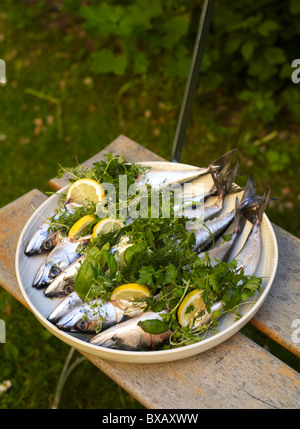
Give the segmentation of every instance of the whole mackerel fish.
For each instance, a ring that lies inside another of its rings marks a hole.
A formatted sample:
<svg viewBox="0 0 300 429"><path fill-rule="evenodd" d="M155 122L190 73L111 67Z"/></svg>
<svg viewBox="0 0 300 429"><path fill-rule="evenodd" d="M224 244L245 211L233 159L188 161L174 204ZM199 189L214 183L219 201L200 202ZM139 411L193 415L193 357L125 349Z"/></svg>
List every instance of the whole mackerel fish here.
<svg viewBox="0 0 300 429"><path fill-rule="evenodd" d="M146 311L139 316L132 318L134 319L127 320L109 328L93 337L90 341L91 344L107 348L132 351L152 350L162 345L168 341L173 332L170 328L159 334L150 334L143 330L139 323L150 320L163 320L161 314L165 313L165 311L158 313L151 311ZM212 305L210 314L207 312L195 320L193 325L193 329L197 329L202 325L210 320L214 311L221 311L223 308L223 302L217 302Z"/></svg>
<svg viewBox="0 0 300 429"><path fill-rule="evenodd" d="M139 316L123 322L109 328L93 337L90 341L91 344L108 348L132 351L148 350L156 347L167 341L173 331L169 330L160 334L151 334L146 332L139 326L139 322L156 319L162 320L161 314L150 311L146 311Z"/></svg>
<svg viewBox="0 0 300 429"><path fill-rule="evenodd" d="M56 325L59 329L71 332L86 333L94 333L97 331L104 330L123 321L125 317L127 318L131 318L141 314L144 310L146 306L145 302L136 303L132 301L122 300L114 300L105 302L100 299L95 299L90 302L83 302L79 305L74 307L71 311L66 313L63 317L56 321Z"/></svg>
<svg viewBox="0 0 300 429"><path fill-rule="evenodd" d="M192 168L188 170L187 169L161 170L154 166L149 170L141 174L135 182L139 185L143 185L150 184L152 189L157 189L170 186L174 184L178 184L188 182L210 172L211 168L213 168L219 171L225 166L235 153L236 153L237 149L233 149L223 155L218 159L205 168Z"/></svg>

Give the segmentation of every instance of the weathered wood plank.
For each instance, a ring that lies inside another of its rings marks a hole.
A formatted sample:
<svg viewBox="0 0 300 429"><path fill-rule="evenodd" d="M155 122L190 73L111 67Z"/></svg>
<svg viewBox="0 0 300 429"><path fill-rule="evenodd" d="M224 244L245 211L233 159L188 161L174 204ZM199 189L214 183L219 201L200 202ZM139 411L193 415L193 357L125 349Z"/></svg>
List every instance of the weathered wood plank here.
<svg viewBox="0 0 300 429"><path fill-rule="evenodd" d="M38 208L47 198L47 196L38 190L34 189L16 200L0 209L0 284L6 290L25 306L26 304L18 284L15 272L15 253L19 237L25 224L36 208Z"/></svg>
<svg viewBox="0 0 300 429"><path fill-rule="evenodd" d="M300 240L281 228L273 224L278 244L279 261L275 279L268 295L263 305L250 322L256 328L280 344L299 357L300 357L300 342L296 343L293 334L296 327L292 322L299 318L300 288L299 289L300 279Z"/></svg>
<svg viewBox="0 0 300 429"><path fill-rule="evenodd" d="M230 409L235 408L254 409L298 409L300 404L300 378L299 374L239 332L219 346L190 358L172 362L146 365L142 364L129 364L102 360L93 356L85 354L86 357L146 407L151 409L213 409L219 408Z"/></svg>
<svg viewBox="0 0 300 429"><path fill-rule="evenodd" d="M86 167L92 167L94 162L100 161L105 159L104 155L110 152L115 155L125 156L127 161L141 162L142 161L165 161L164 159L130 139L125 136L120 135L104 149L91 158L81 164ZM49 182L50 186L56 190L58 190L67 185L69 182L67 174L63 174L65 175L61 178L52 178Z"/></svg>

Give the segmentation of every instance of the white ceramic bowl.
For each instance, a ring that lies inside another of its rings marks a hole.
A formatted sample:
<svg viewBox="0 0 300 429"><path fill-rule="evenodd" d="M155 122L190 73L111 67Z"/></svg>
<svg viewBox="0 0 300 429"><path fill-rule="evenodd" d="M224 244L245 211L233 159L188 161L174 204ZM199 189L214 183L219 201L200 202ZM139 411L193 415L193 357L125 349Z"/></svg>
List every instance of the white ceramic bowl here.
<svg viewBox="0 0 300 429"><path fill-rule="evenodd" d="M235 314L227 313L220 321L217 334L209 333L205 339L197 343L169 350L153 351L123 351L106 348L90 344L84 335L65 332L60 330L46 319L62 298L48 299L42 291L31 286L35 275L46 255L38 255L29 257L25 255L24 251L29 240L32 235L45 218L50 215L57 206L59 196L55 194L45 201L32 215L24 227L19 239L16 251L16 273L21 291L30 309L40 322L53 334L58 338L76 349L102 358L116 361L138 363L153 363L170 361L185 358L205 351L223 342L242 328L255 314L263 303L271 287L276 272L278 260L278 250L276 238L270 221L264 213L262 225L262 244L261 257L255 274L263 278L262 289L261 293L257 293L249 299L249 303L243 304L238 311L243 316L235 322ZM143 162L142 165L153 166L162 170L173 169L188 169L192 167L185 164L162 162ZM241 248L249 230L249 225L236 244L236 252ZM211 184L210 174L198 179L205 182L204 187L208 188ZM226 203L224 210L229 210L233 207L234 197ZM67 186L58 192L66 192Z"/></svg>

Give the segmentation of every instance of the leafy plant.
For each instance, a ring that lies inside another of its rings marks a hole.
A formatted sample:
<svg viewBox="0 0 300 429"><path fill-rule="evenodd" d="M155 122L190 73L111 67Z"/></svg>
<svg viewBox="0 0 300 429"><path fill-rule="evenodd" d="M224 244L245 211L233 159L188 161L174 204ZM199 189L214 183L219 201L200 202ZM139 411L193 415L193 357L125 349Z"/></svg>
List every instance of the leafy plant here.
<svg viewBox="0 0 300 429"><path fill-rule="evenodd" d="M174 8L173 2L164 3L160 0L154 0L150 2L143 0L136 0L125 5L121 2L105 1L98 5L89 4L80 7L80 14L84 20L82 25L94 40L99 40L99 49L91 54L91 67L95 73L111 73L122 75L129 71L134 74L145 74L149 69L154 58L162 51L169 53L169 57L163 66L164 71L168 74L175 76L186 77L190 58L189 53L183 43L184 38L188 32L190 20L190 15L183 6Z"/></svg>
<svg viewBox="0 0 300 429"><path fill-rule="evenodd" d="M219 90L232 95L232 88L245 105L250 116L261 120L266 123L271 122L282 108L287 108L294 115L299 113L295 106L295 94L291 95L291 61L298 57L299 34L298 21L300 9L296 0L285 3L267 0L224 1L215 5L211 28L202 64L199 86L204 92ZM111 73L122 76L144 75L157 72L175 79L186 79L190 67L193 47L202 8L196 0L186 2L169 0L154 0L150 2L143 0L133 0L125 3L119 0L107 0L100 3L88 0L79 10L79 17L82 26L88 33L94 44L94 48L89 57L91 71L97 74ZM74 1L68 0L65 7L75 13ZM284 98L279 97L284 92Z"/></svg>

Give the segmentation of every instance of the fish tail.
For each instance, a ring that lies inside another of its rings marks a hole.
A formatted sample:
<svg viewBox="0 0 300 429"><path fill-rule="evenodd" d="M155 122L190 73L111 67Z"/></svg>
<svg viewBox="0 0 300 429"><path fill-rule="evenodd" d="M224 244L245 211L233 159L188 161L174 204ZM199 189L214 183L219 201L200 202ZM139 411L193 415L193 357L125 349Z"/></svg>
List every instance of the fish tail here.
<svg viewBox="0 0 300 429"><path fill-rule="evenodd" d="M265 212L267 205L270 199L271 190L269 189L266 195L265 194L258 209L258 217L257 221L260 225L261 224L264 212Z"/></svg>
<svg viewBox="0 0 300 429"><path fill-rule="evenodd" d="M245 208L249 206L255 199L256 188L254 179L253 175L251 175L248 180L245 188L242 197L241 203L243 208Z"/></svg>
<svg viewBox="0 0 300 429"><path fill-rule="evenodd" d="M248 219L252 224L256 224L261 225L261 224L266 207L270 199L270 194L271 192L269 188L268 192L261 197L257 197L257 201L256 204L252 204L246 209L244 213L244 217Z"/></svg>
<svg viewBox="0 0 300 429"><path fill-rule="evenodd" d="M238 173L239 163L232 169L230 169L230 165L229 161L227 161L220 172L216 171L218 170L210 166L210 171L217 193L217 194L221 200L224 200L225 196L230 192L233 182Z"/></svg>
<svg viewBox="0 0 300 429"><path fill-rule="evenodd" d="M238 197L236 197L235 202L235 206L234 223L234 232L236 232L239 228L241 218L242 206L241 202Z"/></svg>
<svg viewBox="0 0 300 429"><path fill-rule="evenodd" d="M242 215L243 213L243 201L236 197L235 201L234 224L233 223L234 229L234 233L236 233L243 230L244 227L246 222L246 218Z"/></svg>
<svg viewBox="0 0 300 429"><path fill-rule="evenodd" d="M239 166L239 162L237 162L236 166L232 169L229 172L229 177L225 185L225 190L228 194L231 189L233 183L238 173Z"/></svg>
<svg viewBox="0 0 300 429"><path fill-rule="evenodd" d="M234 149L224 154L219 158L210 164L210 167L216 168L219 171L229 162L232 157L237 151L237 149Z"/></svg>

